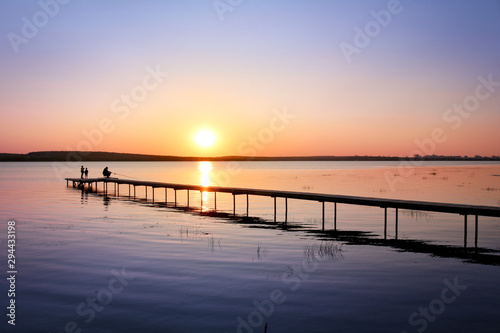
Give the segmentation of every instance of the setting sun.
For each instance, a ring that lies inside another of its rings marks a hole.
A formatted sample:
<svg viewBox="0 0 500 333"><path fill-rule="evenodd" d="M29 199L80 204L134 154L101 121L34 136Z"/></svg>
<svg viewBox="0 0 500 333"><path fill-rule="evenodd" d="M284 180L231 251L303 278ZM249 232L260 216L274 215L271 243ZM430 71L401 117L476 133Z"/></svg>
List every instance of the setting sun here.
<svg viewBox="0 0 500 333"><path fill-rule="evenodd" d="M197 133L195 137L195 141L200 147L204 147L204 148L212 146L215 142L215 135L212 131L208 130L202 130L198 132Z"/></svg>

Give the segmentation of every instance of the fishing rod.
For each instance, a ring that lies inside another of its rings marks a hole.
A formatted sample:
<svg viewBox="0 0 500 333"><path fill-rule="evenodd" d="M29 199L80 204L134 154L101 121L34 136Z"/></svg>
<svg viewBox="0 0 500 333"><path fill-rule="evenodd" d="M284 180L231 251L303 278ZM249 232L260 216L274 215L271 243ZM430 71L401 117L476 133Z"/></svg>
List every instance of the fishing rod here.
<svg viewBox="0 0 500 333"><path fill-rule="evenodd" d="M110 172L113 174L123 176L128 178L139 179L139 178L134 177L127 175L114 172Z"/></svg>

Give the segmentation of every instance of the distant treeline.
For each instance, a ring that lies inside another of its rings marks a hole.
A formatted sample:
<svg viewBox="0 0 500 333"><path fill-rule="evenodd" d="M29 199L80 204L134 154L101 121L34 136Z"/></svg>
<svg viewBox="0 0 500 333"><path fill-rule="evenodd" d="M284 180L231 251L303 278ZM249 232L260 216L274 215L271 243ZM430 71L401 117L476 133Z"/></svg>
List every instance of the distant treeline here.
<svg viewBox="0 0 500 333"><path fill-rule="evenodd" d="M312 156L258 157L236 156L204 157L193 157L137 154L105 152L55 151L46 151L42 152L33 152L25 154L18 154L0 153L0 162L34 162L57 161L76 161L80 162L101 161L388 161L411 160L433 160L452 161L457 160L476 161L500 161L500 156L485 157L479 156L471 157L463 156L439 156L435 155L429 156L404 157L386 156Z"/></svg>

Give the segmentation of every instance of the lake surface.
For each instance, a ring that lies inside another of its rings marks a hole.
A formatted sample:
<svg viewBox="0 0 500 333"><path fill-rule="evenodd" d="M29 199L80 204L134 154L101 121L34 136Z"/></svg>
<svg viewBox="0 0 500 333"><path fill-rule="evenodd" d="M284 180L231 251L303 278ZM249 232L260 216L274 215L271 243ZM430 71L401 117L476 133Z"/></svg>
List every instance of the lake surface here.
<svg viewBox="0 0 500 333"><path fill-rule="evenodd" d="M278 224L273 223L273 202L272 198L250 197L249 215L256 218L246 220L246 199L237 197L237 218L207 216L215 208L213 194L190 193L190 207L200 205L202 194L205 214L173 208L173 190L167 193L168 208L164 206L165 190L155 190L156 206L150 201L152 193L138 187L136 201L128 199L128 186L120 186L120 197L91 193L67 186L64 177L79 177L80 164L50 163L0 163L0 270L5 278L0 279L0 298L3 308L0 332L263 332L266 324L268 333L285 332L500 332L500 218L480 217L477 257L474 249L463 250L463 216L449 214L400 211L398 241L394 240L394 210L389 210L388 241L383 240L383 209L338 204L337 216L338 234L317 232L321 227L321 203L288 201L288 223L284 228L284 201L278 200ZM397 162L216 162L201 164L197 162L83 163L90 170L89 177L99 177L105 165L119 177L179 183L244 187L417 200L500 206L500 163L427 162L415 167L402 166ZM5 307L8 303L7 230L9 221L16 221L16 326L8 325ZM232 213L232 195L218 193L217 212ZM333 228L333 203L326 207L326 229ZM187 205L186 191L177 191L177 206ZM468 230L469 246L474 244L474 223L471 217Z"/></svg>

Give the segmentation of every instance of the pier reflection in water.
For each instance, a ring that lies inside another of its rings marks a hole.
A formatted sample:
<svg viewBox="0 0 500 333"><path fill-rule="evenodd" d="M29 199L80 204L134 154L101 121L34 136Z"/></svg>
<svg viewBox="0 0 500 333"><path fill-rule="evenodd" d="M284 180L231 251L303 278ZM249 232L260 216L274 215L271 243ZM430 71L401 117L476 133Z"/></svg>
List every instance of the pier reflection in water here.
<svg viewBox="0 0 500 333"><path fill-rule="evenodd" d="M277 223L255 216L250 217L247 209L247 216L227 212L219 211L210 208L209 195L211 164L210 162L198 162L198 168L201 175L200 182L202 187L207 187L207 192L200 188L201 202L201 210L182 206L178 208L193 212L197 211L204 215L220 218L228 222L234 222L243 226L254 228L275 229L291 232L296 231L303 232L316 237L321 240L330 240L340 242L347 245L365 245L390 247L402 252L424 253L435 257L460 259L465 262L476 263L487 265L500 266L499 250L486 247L478 247L470 248L452 245L435 244L432 240L418 239L394 239L380 238L376 232L368 231L342 230L331 230L319 229L306 223ZM418 221L423 216L430 222L429 213L424 211L403 210L410 218ZM87 199L88 193L82 186L82 202ZM104 203L107 207L111 198L104 194ZM161 206L167 204L155 203ZM214 197L214 206L216 200Z"/></svg>

